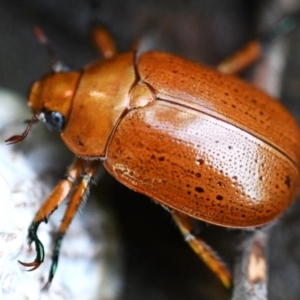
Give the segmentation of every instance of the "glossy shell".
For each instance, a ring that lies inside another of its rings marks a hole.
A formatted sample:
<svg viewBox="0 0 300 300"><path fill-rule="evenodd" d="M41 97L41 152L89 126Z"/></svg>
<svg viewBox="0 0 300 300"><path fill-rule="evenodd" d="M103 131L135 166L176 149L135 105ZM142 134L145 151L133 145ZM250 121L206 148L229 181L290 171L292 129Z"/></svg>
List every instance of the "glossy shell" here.
<svg viewBox="0 0 300 300"><path fill-rule="evenodd" d="M296 122L282 105L258 89L238 79L195 64L169 54L156 52L149 52L137 57L131 51L103 61L91 64L79 73L51 74L33 85L29 104L35 113L52 110L62 113L66 124L60 135L66 144L76 155L89 159L101 159L106 169L118 180L132 189L147 195L158 202L198 219L228 227L248 227L262 225L273 220L282 213L295 198L299 190L300 146L300 130ZM60 86L61 77L72 78Z"/></svg>
<svg viewBox="0 0 300 300"><path fill-rule="evenodd" d="M120 121L110 141L104 166L114 177L132 189L147 195L157 201L191 216L215 224L232 227L248 227L261 225L271 221L281 214L296 196L299 188L300 144L300 131L296 122L283 106L256 88L236 78L224 75L168 54L151 52L143 54L139 59L136 68L141 81L147 84L154 93L156 100L143 107L129 111Z"/></svg>

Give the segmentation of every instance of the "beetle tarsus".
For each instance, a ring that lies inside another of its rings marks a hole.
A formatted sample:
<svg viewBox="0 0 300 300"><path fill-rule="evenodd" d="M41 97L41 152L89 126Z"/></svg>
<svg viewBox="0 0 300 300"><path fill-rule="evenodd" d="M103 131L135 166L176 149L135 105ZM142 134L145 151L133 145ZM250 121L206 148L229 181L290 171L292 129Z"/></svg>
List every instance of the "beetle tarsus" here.
<svg viewBox="0 0 300 300"><path fill-rule="evenodd" d="M28 236L30 243L34 242L35 244L36 249L37 253L35 261L39 263L42 263L44 260L45 255L44 251L44 247L40 240L38 238L36 233L40 222L38 223L33 222L29 229L29 234Z"/></svg>
<svg viewBox="0 0 300 300"><path fill-rule="evenodd" d="M48 280L44 287L42 289L43 291L47 291L49 288L51 284L51 281Z"/></svg>
<svg viewBox="0 0 300 300"><path fill-rule="evenodd" d="M33 222L30 227L28 231L29 246L33 241L35 243L36 251L37 252L36 257L34 261L30 263L26 263L19 261L20 264L25 267L33 267L27 271L32 271L38 268L44 260L45 255L44 248L43 244L42 243L38 238L36 233L39 226L40 222L36 223L37 222Z"/></svg>
<svg viewBox="0 0 300 300"><path fill-rule="evenodd" d="M49 274L48 281L44 288L48 288L50 285L53 279L57 269L59 257L59 254L62 242L64 235L63 233L59 233L57 237L52 255L52 262Z"/></svg>
<svg viewBox="0 0 300 300"><path fill-rule="evenodd" d="M294 30L298 25L298 21L296 17L294 16L286 16L277 22L277 23L272 29L262 33L259 38L263 44L269 43L277 37L280 36L287 34Z"/></svg>

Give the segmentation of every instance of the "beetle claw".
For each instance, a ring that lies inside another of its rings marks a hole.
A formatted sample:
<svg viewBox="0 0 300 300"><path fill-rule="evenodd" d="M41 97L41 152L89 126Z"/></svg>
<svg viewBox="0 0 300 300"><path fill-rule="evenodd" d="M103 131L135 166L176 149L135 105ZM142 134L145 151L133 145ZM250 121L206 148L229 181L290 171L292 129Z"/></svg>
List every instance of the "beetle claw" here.
<svg viewBox="0 0 300 300"><path fill-rule="evenodd" d="M36 233L39 225L41 223L37 222L33 222L30 227L28 233L29 245L33 242L35 243L36 251L37 252L36 257L34 261L30 263L27 263L19 261L20 264L25 267L33 267L27 271L32 271L38 268L44 260L44 247L40 240L38 238Z"/></svg>
<svg viewBox="0 0 300 300"><path fill-rule="evenodd" d="M28 263L23 262L19 261L18 261L22 266L27 267L32 267L31 269L27 270L28 272L31 271L35 270L40 266L42 262L39 262L35 260L34 262Z"/></svg>

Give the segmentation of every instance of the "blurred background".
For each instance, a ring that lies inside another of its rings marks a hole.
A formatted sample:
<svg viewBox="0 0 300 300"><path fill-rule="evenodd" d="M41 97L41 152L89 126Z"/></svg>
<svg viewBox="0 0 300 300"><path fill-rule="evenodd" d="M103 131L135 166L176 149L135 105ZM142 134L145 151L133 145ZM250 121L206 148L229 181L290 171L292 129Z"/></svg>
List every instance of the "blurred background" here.
<svg viewBox="0 0 300 300"><path fill-rule="evenodd" d="M258 35L271 29L283 16L297 13L300 5L297 0L267 0L263 1L219 0L105 0L101 1L67 0L20 0L16 1L0 0L0 87L10 89L26 96L31 83L49 70L49 62L46 51L37 41L32 30L33 25L40 25L48 37L58 57L72 67L79 68L85 64L99 58L90 38L90 25L92 21L101 22L110 30L115 39L119 51L128 50L138 38L150 49L162 50L179 55L193 61L213 66ZM99 194L99 202L103 188L109 196L108 205L112 207L121 238L120 243L123 249L124 273L119 275L123 278L122 300L133 300L230 299L231 291L227 291L216 278L186 245L167 212L146 197L135 193L124 187L104 172L93 192ZM269 299L300 299L300 203L298 200L271 229L268 248L269 258ZM282 86L281 100L300 122L300 28L296 29L285 37L287 47L286 64L281 82ZM199 222L199 233L224 259L232 270L240 254L241 246L247 233L237 230L228 230ZM69 161L66 166L58 165L62 174Z"/></svg>

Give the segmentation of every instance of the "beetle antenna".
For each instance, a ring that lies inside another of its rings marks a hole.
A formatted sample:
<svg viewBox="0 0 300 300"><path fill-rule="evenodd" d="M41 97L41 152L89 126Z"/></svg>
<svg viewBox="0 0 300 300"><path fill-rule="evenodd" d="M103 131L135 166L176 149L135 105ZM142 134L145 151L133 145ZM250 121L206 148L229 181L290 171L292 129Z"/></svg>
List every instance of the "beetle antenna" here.
<svg viewBox="0 0 300 300"><path fill-rule="evenodd" d="M64 64L55 57L55 54L53 49L47 38L42 29L38 26L34 26L33 28L34 34L35 32L36 37L41 44L46 48L50 62L51 68L54 73L64 72L69 70L69 67Z"/></svg>
<svg viewBox="0 0 300 300"><path fill-rule="evenodd" d="M26 128L24 132L20 135L15 135L4 141L9 145L10 144L14 144L20 142L25 139L29 132L32 126L38 119L38 113L37 113L35 114L34 114Z"/></svg>

